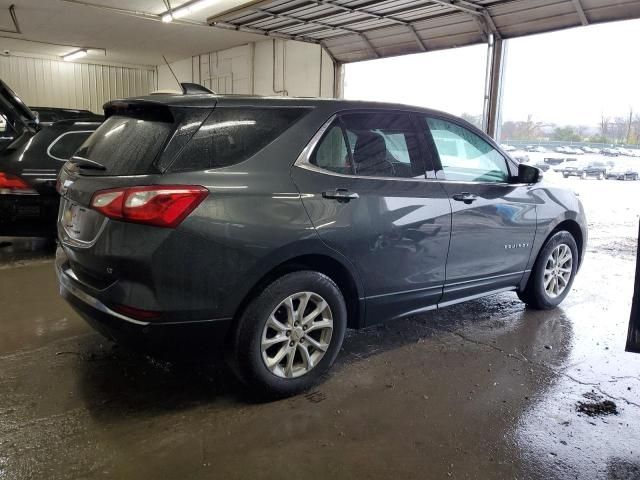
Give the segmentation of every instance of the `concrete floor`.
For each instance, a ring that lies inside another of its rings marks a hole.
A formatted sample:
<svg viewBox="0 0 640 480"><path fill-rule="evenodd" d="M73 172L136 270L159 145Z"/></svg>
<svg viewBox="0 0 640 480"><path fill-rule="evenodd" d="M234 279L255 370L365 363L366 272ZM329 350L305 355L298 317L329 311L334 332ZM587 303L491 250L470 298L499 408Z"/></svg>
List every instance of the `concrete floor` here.
<svg viewBox="0 0 640 480"><path fill-rule="evenodd" d="M322 384L308 394L273 403L251 404L222 364L206 365L187 360L166 362L128 352L95 335L58 297L50 250L36 242L0 244L0 479L133 478L175 479L246 478L501 478L640 478L640 355L623 353L632 290L640 182L584 181L570 179L563 182L579 190L590 216L591 236L588 257L568 299L552 312L527 311L514 294L500 295L348 335L337 364ZM619 415L589 417L576 411L577 402L588 402L587 397L614 400Z"/></svg>

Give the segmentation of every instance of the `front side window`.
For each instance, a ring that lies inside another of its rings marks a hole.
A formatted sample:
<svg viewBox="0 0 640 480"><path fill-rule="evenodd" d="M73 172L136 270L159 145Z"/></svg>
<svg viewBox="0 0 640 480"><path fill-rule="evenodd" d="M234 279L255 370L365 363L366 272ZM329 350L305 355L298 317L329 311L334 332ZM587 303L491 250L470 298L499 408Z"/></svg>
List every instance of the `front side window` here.
<svg viewBox="0 0 640 480"><path fill-rule="evenodd" d="M338 173L370 177L425 178L425 171L419 149L417 136L409 115L400 113L354 113L342 115L325 134L311 158L311 163L321 168Z"/></svg>
<svg viewBox="0 0 640 480"><path fill-rule="evenodd" d="M61 161L67 161L73 154L93 132L91 131L77 131L75 132L68 132L61 135L54 140L48 149L49 156Z"/></svg>
<svg viewBox="0 0 640 480"><path fill-rule="evenodd" d="M444 175L446 180L460 181L493 182L500 183L507 182L509 177L506 161L502 155L486 141L476 134L454 123L439 119L431 118L425 118L439 155Z"/></svg>

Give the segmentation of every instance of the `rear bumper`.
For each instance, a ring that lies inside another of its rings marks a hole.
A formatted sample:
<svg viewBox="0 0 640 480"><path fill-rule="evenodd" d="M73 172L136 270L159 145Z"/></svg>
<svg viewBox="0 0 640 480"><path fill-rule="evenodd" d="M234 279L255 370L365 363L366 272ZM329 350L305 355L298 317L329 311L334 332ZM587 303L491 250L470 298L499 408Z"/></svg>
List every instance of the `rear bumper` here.
<svg viewBox="0 0 640 480"><path fill-rule="evenodd" d="M143 321L128 317L115 311L86 290L90 290L80 282L70 269L64 255L57 254L55 265L61 295L88 324L107 338L130 347L145 351L175 353L192 353L197 352L222 353L231 323L231 319L220 319L197 321L155 323L151 321Z"/></svg>

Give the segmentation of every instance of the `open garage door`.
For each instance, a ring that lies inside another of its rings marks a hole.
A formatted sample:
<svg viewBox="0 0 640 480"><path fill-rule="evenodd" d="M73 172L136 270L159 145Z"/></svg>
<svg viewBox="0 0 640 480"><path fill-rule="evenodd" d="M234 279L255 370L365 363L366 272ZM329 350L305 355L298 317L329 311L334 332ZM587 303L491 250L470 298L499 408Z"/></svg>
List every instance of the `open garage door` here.
<svg viewBox="0 0 640 480"><path fill-rule="evenodd" d="M449 48L486 42L490 34L498 38L509 38L589 24L640 17L640 2L636 0L624 0L613 2L602 0L421 0L414 1L398 0L383 1L340 0L261 0L208 18L208 23L217 27L283 38L322 44L337 62L342 63Z"/></svg>

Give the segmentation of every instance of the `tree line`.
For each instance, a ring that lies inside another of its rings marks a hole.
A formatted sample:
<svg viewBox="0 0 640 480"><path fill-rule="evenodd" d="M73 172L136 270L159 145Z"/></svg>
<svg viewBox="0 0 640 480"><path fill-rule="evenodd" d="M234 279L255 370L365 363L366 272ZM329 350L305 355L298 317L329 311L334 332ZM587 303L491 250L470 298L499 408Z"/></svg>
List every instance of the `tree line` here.
<svg viewBox="0 0 640 480"><path fill-rule="evenodd" d="M501 124L501 138L518 141L553 141L576 142L587 142L605 144L613 144L636 145L640 144L640 114L636 113L631 108L627 116L607 116L602 114L598 127L591 127L584 125L574 125L560 126L548 122L534 121L532 115L528 115L525 121L506 121ZM480 128L482 123L482 115L473 115L465 113L461 117Z"/></svg>

